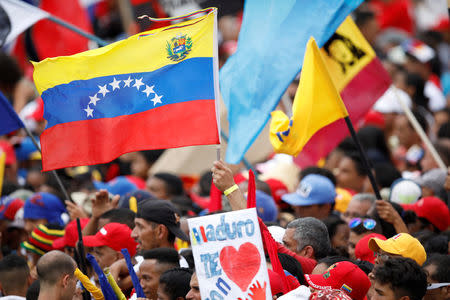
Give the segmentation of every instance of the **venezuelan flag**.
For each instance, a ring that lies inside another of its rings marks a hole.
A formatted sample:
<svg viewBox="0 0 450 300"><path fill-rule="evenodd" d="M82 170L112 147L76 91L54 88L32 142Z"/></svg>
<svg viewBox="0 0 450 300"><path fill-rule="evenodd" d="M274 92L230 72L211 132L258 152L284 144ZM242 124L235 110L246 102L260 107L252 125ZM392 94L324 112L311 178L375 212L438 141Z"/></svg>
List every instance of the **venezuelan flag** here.
<svg viewBox="0 0 450 300"><path fill-rule="evenodd" d="M328 70L332 80L338 91L348 111L348 115L353 124L357 124L365 115L370 109L379 97L381 97L391 84L390 76L384 68L370 45L349 16L340 26L335 33L321 49L322 57ZM317 131L308 141L304 147L300 155L295 158L295 162L302 167L316 164L320 159L325 157L333 148L349 134L349 132L344 119L338 119Z"/></svg>
<svg viewBox="0 0 450 300"><path fill-rule="evenodd" d="M44 101L44 118L48 121L46 129L41 136L42 152L42 162L44 171L73 166L88 165L108 162L122 154L134 151L220 143L216 115L216 101L218 93L218 80L216 21L216 9L209 9L198 12L206 12L206 15L174 25L142 33L99 49L83 52L72 56L49 58L34 64L34 81Z"/></svg>

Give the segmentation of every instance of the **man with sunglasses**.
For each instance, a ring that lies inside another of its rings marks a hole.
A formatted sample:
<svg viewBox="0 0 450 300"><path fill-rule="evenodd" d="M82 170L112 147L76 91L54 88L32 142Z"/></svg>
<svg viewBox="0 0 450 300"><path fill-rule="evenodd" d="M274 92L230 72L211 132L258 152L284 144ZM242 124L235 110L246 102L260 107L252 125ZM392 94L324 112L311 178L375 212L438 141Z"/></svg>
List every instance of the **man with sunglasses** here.
<svg viewBox="0 0 450 300"><path fill-rule="evenodd" d="M427 291L425 295L424 300L443 300L450 299L450 255L439 254L435 253L436 254L431 254L423 266L423 269L426 271L428 284Z"/></svg>
<svg viewBox="0 0 450 300"><path fill-rule="evenodd" d="M350 201L345 212L341 215L342 219L348 223L354 218L362 217L366 215L368 211L376 201L376 197L372 194L368 193L360 193L354 195Z"/></svg>
<svg viewBox="0 0 450 300"><path fill-rule="evenodd" d="M355 259L355 248L357 243L363 238L368 235L376 232L375 228L377 224L376 221L370 218L352 218L349 223L350 233L348 242L347 246L347 250L349 254L351 259Z"/></svg>

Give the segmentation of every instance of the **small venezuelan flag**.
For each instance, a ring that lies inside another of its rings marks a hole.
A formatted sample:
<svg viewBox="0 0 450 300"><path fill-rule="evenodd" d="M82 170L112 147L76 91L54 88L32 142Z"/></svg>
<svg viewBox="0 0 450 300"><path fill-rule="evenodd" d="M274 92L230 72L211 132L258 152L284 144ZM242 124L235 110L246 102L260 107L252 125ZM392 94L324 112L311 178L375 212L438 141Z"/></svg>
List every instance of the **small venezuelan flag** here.
<svg viewBox="0 0 450 300"><path fill-rule="evenodd" d="M216 101L218 93L218 83L216 9L202 10L206 15L174 25L142 33L101 48L80 53L73 56L50 58L38 63L34 63L34 81L44 101L44 117L48 122L47 127L41 137L43 171L73 166L88 165L108 162L125 153L134 151L180 147L184 146L220 143L216 114Z"/></svg>
<svg viewBox="0 0 450 300"><path fill-rule="evenodd" d="M352 292L352 288L345 284L344 283L341 287L341 290L343 290L347 292L347 293L351 293Z"/></svg>

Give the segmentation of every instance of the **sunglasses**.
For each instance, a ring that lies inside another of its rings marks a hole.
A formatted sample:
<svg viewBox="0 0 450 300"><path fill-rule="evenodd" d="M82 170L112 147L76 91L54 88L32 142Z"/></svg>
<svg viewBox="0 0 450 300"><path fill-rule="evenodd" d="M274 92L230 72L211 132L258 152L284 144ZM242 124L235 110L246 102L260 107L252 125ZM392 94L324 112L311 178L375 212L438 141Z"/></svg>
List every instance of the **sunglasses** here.
<svg viewBox="0 0 450 300"><path fill-rule="evenodd" d="M361 224L363 224L364 228L368 230L372 230L374 229L376 225L376 221L372 219L353 218L350 222L348 226L352 229L360 225Z"/></svg>

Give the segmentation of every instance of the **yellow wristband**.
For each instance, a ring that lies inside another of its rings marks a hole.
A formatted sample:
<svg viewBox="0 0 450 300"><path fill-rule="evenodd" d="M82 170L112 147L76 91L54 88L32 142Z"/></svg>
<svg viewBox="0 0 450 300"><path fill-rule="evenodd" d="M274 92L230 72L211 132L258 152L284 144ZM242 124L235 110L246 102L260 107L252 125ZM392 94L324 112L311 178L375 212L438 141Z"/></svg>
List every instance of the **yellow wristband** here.
<svg viewBox="0 0 450 300"><path fill-rule="evenodd" d="M234 184L234 185L230 187L224 191L224 195L227 196L238 189L239 188L237 184Z"/></svg>

